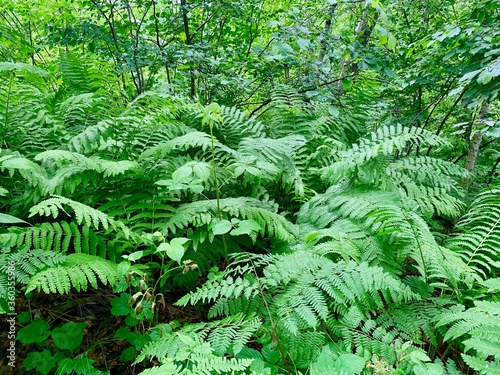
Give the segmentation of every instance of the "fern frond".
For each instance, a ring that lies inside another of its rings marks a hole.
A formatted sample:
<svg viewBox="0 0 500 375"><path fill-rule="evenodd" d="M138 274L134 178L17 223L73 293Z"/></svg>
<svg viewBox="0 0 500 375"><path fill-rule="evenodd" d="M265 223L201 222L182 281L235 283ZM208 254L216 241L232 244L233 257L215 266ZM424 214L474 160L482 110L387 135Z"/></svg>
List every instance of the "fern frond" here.
<svg viewBox="0 0 500 375"><path fill-rule="evenodd" d="M462 341L465 346L462 356L466 363L478 372L483 373L494 374L496 370L500 370L500 302L478 301L474 302L475 307L465 310L464 307L459 305L455 308L444 312L436 318L436 324L438 327L443 326L450 326L444 337L444 341L451 341L464 336L469 338Z"/></svg>
<svg viewBox="0 0 500 375"><path fill-rule="evenodd" d="M105 121L102 121L97 124L85 127L79 134L74 135L70 138L65 146L70 151L85 154L91 153L98 149L105 142L108 137L109 123Z"/></svg>
<svg viewBox="0 0 500 375"><path fill-rule="evenodd" d="M44 223L27 228L19 229L11 229L10 233L3 235L12 245L19 248L49 250L63 254L74 252L95 255L113 260L119 257L115 242L111 239L107 239L103 236L101 236L88 226L78 227L75 222L58 221L60 222Z"/></svg>
<svg viewBox="0 0 500 375"><path fill-rule="evenodd" d="M67 257L65 262L56 266L40 271L30 278L27 287L27 292L34 290L42 291L46 293L57 293L62 294L69 293L72 287L79 291L86 291L89 284L94 288L98 287L97 282L99 281L105 284L115 285L118 281L119 275L115 264L99 257L83 254L72 254Z"/></svg>
<svg viewBox="0 0 500 375"><path fill-rule="evenodd" d="M323 259L321 266L316 269L303 270L294 283L288 286L285 292L279 298L276 303L278 316L283 317L283 323L290 332L296 333L303 327L316 328L321 321L326 322L332 310L339 315L339 319L348 315L353 307L358 309L360 316L367 316L371 313L384 308L387 304L396 304L418 298L409 288L379 267L371 267L364 263L359 264L339 262L335 263ZM287 256L278 263L266 267L265 274L272 275L273 285L281 280L283 269L289 266ZM291 256L305 256L299 253ZM277 268L276 264L285 265Z"/></svg>
<svg viewBox="0 0 500 375"><path fill-rule="evenodd" d="M436 318L436 326L451 325L444 337L444 341L453 340L467 334L480 327L496 327L500 326L500 302L478 301L474 302L475 307L465 310L464 306L458 305L452 309L444 312L437 317Z"/></svg>
<svg viewBox="0 0 500 375"><path fill-rule="evenodd" d="M199 323L190 325L184 328L183 332L188 334L192 332L196 334L202 340L209 342L215 353L219 356L227 355L231 349L232 355L237 355L246 345L250 339L260 327L262 323L259 317L248 318L239 312L238 314L227 317L221 320L204 323Z"/></svg>
<svg viewBox="0 0 500 375"><path fill-rule="evenodd" d="M246 370L253 360L251 359L240 359L217 356L210 344L202 341L196 336L192 334L170 332L163 336L161 340L148 344L142 351L135 362L139 362L147 358L157 358L166 363L140 373L144 375L163 374L172 374L195 375L197 374L210 375L214 373L221 374L228 374L240 373ZM172 360L181 365L173 365Z"/></svg>
<svg viewBox="0 0 500 375"><path fill-rule="evenodd" d="M348 150L339 152L338 156L339 160L332 165L323 169L322 174L322 178L333 184L338 182L342 178L354 172L363 165L376 157L392 155L396 151L402 151L410 144L426 144L436 146L443 146L448 144L431 132L421 128L405 127L399 124L396 126L384 127L375 132L371 133L369 137L362 139L359 143L355 144Z"/></svg>
<svg viewBox="0 0 500 375"><path fill-rule="evenodd" d="M102 159L98 157L93 157L89 158L79 153L62 150L49 150L41 153L35 156L35 161L41 161L45 163L49 161L59 166L64 166L68 164L70 173L64 168L61 174L59 169L53 178L57 182L52 184L54 189L58 186L63 183L64 179L59 176L61 175L67 177L72 176L75 171L82 171L89 170L103 174L103 177L116 176L131 171L137 170L139 166L136 162L127 160L113 161Z"/></svg>
<svg viewBox="0 0 500 375"><path fill-rule="evenodd" d="M24 63L19 63L4 61L0 62L0 72L10 72L14 71L21 72L25 71L30 73L41 77L45 77L50 74L46 71L36 66Z"/></svg>
<svg viewBox="0 0 500 375"><path fill-rule="evenodd" d="M173 150L182 151L190 149L188 148L198 147L205 151L211 148L212 144L212 139L209 134L202 132L190 132L186 134L160 144L147 150L140 155L139 160L142 160L151 157L155 157L159 159L163 158ZM218 141L214 141L214 146L219 149L228 154L234 154L234 150L231 149Z"/></svg>
<svg viewBox="0 0 500 375"><path fill-rule="evenodd" d="M93 227L97 230L101 225L104 229L108 229L110 226L116 230L121 230L127 238L130 234L129 230L120 222L114 220L104 213L86 205L61 196L55 196L36 205L31 208L29 217L36 215L47 216L51 216L56 219L61 212L67 213L62 205L67 205L71 207L74 212L76 220L78 224L83 224L89 227Z"/></svg>
<svg viewBox="0 0 500 375"><path fill-rule="evenodd" d="M477 195L476 199L471 204L469 210L456 224L456 229L459 233L448 240L445 244L446 246L461 256L467 267L480 274L484 280L492 271L492 266L497 263L500 259L499 251L500 247L500 189L494 189L485 191Z"/></svg>
<svg viewBox="0 0 500 375"><path fill-rule="evenodd" d="M80 93L88 93L92 91L90 85L88 71L85 63L85 59L78 57L74 54L68 53L60 55L59 66L65 86L73 92Z"/></svg>
<svg viewBox="0 0 500 375"><path fill-rule="evenodd" d="M47 173L42 167L28 159L23 157L18 152L10 153L4 150L0 150L0 170L8 169L11 178L16 171L32 186L43 188L43 186L47 184Z"/></svg>
<svg viewBox="0 0 500 375"><path fill-rule="evenodd" d="M268 204L253 198L243 197L238 198L225 198L218 201L214 200L207 200L189 203L180 206L172 217L168 221L165 226L165 230L174 233L178 230L186 228L192 225L197 227L203 225L208 225L214 221L217 216L218 207L226 218L239 218L257 221L261 228L260 234L278 238L287 241L293 239L297 234L297 228L283 216L275 213L273 207Z"/></svg>
<svg viewBox="0 0 500 375"><path fill-rule="evenodd" d="M247 299L252 298L258 294L259 290L254 277L251 275L246 275L246 277L241 277L239 276L234 278L221 273L209 280L201 287L195 291L187 294L175 303L178 305L184 306L189 304L194 305L200 301L203 303L209 303L220 299L233 300L242 297Z"/></svg>
<svg viewBox="0 0 500 375"><path fill-rule="evenodd" d="M465 268L464 262L457 256L449 250L438 245L427 224L423 218L405 207L408 202L402 202L397 194L386 191L375 190L360 188L348 190L340 194L327 193L313 198L308 204L304 205L299 213L298 224L306 224L318 229L329 228L330 235L335 229L340 237L345 230L354 230L359 233L349 237L361 248L365 247L367 235L375 236L377 241L382 241L382 247L371 239L370 244L377 246L371 248L382 252L382 259L388 259L388 265L392 268L390 258L401 264L410 256L416 263L419 273L427 279L432 280L433 285L444 287L448 282L456 286ZM311 231L313 236L318 232ZM360 226L357 231L354 226Z"/></svg>
<svg viewBox="0 0 500 375"><path fill-rule="evenodd" d="M249 118L245 112L241 111L234 107L230 107L220 106L220 115L223 120L216 124L217 138L221 140L221 142L231 148L235 149L243 138L262 138L264 135L264 127L261 122L253 118Z"/></svg>
<svg viewBox="0 0 500 375"><path fill-rule="evenodd" d="M0 262L0 274L7 275L8 266L11 261L15 264L15 270L16 282L22 284L27 284L29 281L31 276L44 269L50 267L55 267L63 263L68 259L65 255L54 251L46 250L30 250L25 248L18 251L9 253L4 253L2 250L2 258Z"/></svg>
<svg viewBox="0 0 500 375"><path fill-rule="evenodd" d="M282 185L294 188L296 196L304 196L304 184L301 178L300 173L294 160L306 142L305 138L301 136L288 136L278 139L260 138L256 139L252 138L245 138L241 140L237 150L235 169L235 174L239 175L242 171L252 174L263 174L267 169L275 180L281 179Z"/></svg>

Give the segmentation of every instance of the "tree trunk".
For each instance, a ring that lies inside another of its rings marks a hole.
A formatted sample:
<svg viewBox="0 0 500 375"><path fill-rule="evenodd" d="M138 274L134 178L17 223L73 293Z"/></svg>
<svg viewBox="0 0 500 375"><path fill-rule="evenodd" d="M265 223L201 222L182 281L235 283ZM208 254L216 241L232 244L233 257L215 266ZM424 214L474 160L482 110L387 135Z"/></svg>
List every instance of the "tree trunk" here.
<svg viewBox="0 0 500 375"><path fill-rule="evenodd" d="M474 168L476 161L479 149L482 139L482 135L481 131L477 130L474 134L470 145L465 166L465 169L471 172Z"/></svg>
<svg viewBox="0 0 500 375"><path fill-rule="evenodd" d="M377 10L375 13L373 18L373 22L369 23L369 15L372 8L370 4L372 2L368 0L365 3L361 18L356 27L355 32L356 36L361 35L360 39L363 46L366 46L368 43L379 15ZM358 69L358 65L352 62L349 58L345 58L342 64L340 73L340 77L346 76L346 71L353 73ZM342 89L342 83L340 80L338 84L339 89Z"/></svg>
<svg viewBox="0 0 500 375"><path fill-rule="evenodd" d="M465 167L466 171L472 172L475 166L482 139L482 133L480 129L476 129L471 141L466 160ZM478 122L480 125L486 117L489 111L489 104L487 101L483 101L479 114L478 118ZM468 186L471 178L464 178L461 182L464 187Z"/></svg>
<svg viewBox="0 0 500 375"><path fill-rule="evenodd" d="M182 13L184 30L186 38L186 44L190 47L192 43L189 30L189 25L188 18L187 14L188 12L186 4L186 0L181 0ZM190 96L192 99L195 95L195 79L193 67L191 67L190 70Z"/></svg>
<svg viewBox="0 0 500 375"><path fill-rule="evenodd" d="M317 62L318 60L318 65L322 65L326 52L327 46L325 41L325 37L330 34L331 30L332 23L332 19L335 11L337 7L337 4L332 4L334 5L331 5L328 11L328 16L325 22L325 24L323 32L323 38L321 41L321 47L319 52Z"/></svg>

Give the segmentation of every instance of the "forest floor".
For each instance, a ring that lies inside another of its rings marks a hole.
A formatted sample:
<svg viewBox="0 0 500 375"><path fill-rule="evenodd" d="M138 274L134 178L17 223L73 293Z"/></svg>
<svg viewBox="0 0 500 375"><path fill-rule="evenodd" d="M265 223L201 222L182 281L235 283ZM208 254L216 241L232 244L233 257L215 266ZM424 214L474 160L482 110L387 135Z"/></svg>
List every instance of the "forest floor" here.
<svg viewBox="0 0 500 375"><path fill-rule="evenodd" d="M110 290L100 289L82 293L75 293L69 296L38 294L33 294L29 300L24 296L20 296L16 301L17 315L30 311L33 319L41 318L53 328L68 322L86 323L82 344L68 358L73 358L82 353L86 353L88 358L94 361L93 367L105 371L109 370L110 374L133 375L140 373L145 368L141 364L131 365L132 361L121 361L120 357L125 349L131 347L128 342L115 336L118 329L126 326L123 317L117 317L110 314L111 301L115 296ZM29 371L24 368L22 362L30 352L48 350L52 353L58 352L56 347L52 343L50 338L40 343L26 345L16 341L16 368L8 365L8 350L10 341L8 337L9 325L4 319L0 324L0 374L33 375L38 373L34 370ZM206 311L186 307L180 308L173 305L184 293L178 292L172 292L165 295L165 307L161 305L153 326L164 323L176 322L180 324L207 321ZM142 322L135 328L140 334L150 329ZM24 324L17 321L17 332Z"/></svg>

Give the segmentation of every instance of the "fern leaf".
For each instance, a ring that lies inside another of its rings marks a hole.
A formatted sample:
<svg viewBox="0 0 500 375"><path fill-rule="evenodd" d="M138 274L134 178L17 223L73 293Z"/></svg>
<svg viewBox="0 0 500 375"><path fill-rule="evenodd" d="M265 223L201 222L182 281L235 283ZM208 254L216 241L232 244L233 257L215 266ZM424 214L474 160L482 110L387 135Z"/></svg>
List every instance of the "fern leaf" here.
<svg viewBox="0 0 500 375"><path fill-rule="evenodd" d="M183 229L191 225L197 226L208 225L214 221L217 216L217 204L226 217L230 218L234 217L256 221L262 229L260 232L262 236L266 233L270 236L287 241L293 239L297 234L297 228L282 216L274 212L272 206L253 198L240 197L238 198L225 198L218 201L210 200L189 203L181 206L165 225L165 230L174 233L179 229Z"/></svg>
<svg viewBox="0 0 500 375"><path fill-rule="evenodd" d="M104 213L81 203L72 200L61 196L55 196L36 205L31 208L29 217L36 215L51 216L56 219L61 211L67 214L62 205L68 205L73 209L77 223L87 225L85 226L93 227L97 230L101 225L104 229L108 229L110 225L114 228L122 230L126 237L130 235L129 231L121 222L113 220Z"/></svg>
<svg viewBox="0 0 500 375"><path fill-rule="evenodd" d="M67 257L65 262L56 266L41 271L33 275L30 279L27 286L27 292L34 290L43 291L46 293L55 293L64 294L69 293L72 287L79 291L86 291L89 284L96 289L98 280L104 284L116 284L118 280L118 273L115 264L98 257L84 254L72 254Z"/></svg>

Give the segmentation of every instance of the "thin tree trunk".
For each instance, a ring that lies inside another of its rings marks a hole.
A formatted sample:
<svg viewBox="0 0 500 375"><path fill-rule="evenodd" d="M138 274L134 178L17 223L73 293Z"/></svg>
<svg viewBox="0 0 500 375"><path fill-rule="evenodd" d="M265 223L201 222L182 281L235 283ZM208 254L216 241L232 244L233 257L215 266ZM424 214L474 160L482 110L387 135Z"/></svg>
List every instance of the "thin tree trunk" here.
<svg viewBox="0 0 500 375"><path fill-rule="evenodd" d="M183 20L184 30L186 38L186 44L189 46L193 45L192 44L191 38L189 30L188 12L186 4L186 0L181 0L180 3L181 3ZM195 87L195 80L193 68L192 66L190 69L190 98L194 98L196 92Z"/></svg>
<svg viewBox="0 0 500 375"><path fill-rule="evenodd" d="M328 12L328 16L325 22L325 24L323 33L324 35L322 40L321 41L321 47L319 52L317 62L318 60L318 66L322 64L326 53L327 45L325 41L325 37L330 34L331 31L332 21L333 16L338 4L332 4L329 9Z"/></svg>
<svg viewBox="0 0 500 375"><path fill-rule="evenodd" d="M480 129L476 129L471 141L465 165L465 169L470 172L473 171L476 163L482 139L482 133ZM478 119L479 124L484 120L487 115L489 111L489 104L487 101L483 101L479 114ZM466 178L462 180L462 184L465 188L469 185L470 179Z"/></svg>
<svg viewBox="0 0 500 375"><path fill-rule="evenodd" d="M361 44L365 47L368 43L379 15L377 11L376 11L371 24L369 24L369 15L371 8L371 1L367 0L365 3L363 12L355 30L355 34L358 35L362 34L361 37ZM350 58L345 58L342 64L340 73L340 77L344 76L346 72L354 73L358 69L358 65L351 62ZM338 86L341 91L342 88L342 83L343 82L339 81Z"/></svg>
<svg viewBox="0 0 500 375"><path fill-rule="evenodd" d="M492 183L495 171L498 166L500 162L500 157L498 157L495 163L490 172L489 181L488 179L488 184L490 184Z"/></svg>
<svg viewBox="0 0 500 375"><path fill-rule="evenodd" d="M466 170L471 171L474 169L479 149L482 139L482 132L478 130L474 133L468 153L466 162L465 167Z"/></svg>

